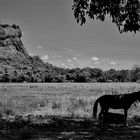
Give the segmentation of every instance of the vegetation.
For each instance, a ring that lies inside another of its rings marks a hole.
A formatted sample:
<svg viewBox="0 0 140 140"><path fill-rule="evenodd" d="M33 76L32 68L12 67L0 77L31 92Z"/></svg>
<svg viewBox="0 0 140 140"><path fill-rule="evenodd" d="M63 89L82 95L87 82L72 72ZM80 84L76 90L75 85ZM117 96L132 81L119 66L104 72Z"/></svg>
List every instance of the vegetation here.
<svg viewBox="0 0 140 140"><path fill-rule="evenodd" d="M138 0L73 0L73 7L74 15L77 21L81 23L81 25L85 23L86 22L86 18L88 17L93 20L95 20L95 19L100 21L103 22L108 15L112 20L112 23L115 23L118 28L118 31L119 29L120 33L127 32L133 32L135 33L140 30L140 23L139 25L140 17L140 1Z"/></svg>
<svg viewBox="0 0 140 140"><path fill-rule="evenodd" d="M88 84L90 83L78 83L80 84L72 83L46 83L29 83L18 83L20 84L14 83L4 83L0 85L0 104L1 116L14 116L21 115L26 116L30 115L37 116L41 115L42 116L55 116L81 118L91 118L92 114L92 108L95 101L98 97L104 94L116 94L125 93L123 94L129 93L140 90L140 85L135 83L94 83ZM131 118L132 117L137 114L138 110L132 113L132 109L130 113Z"/></svg>
<svg viewBox="0 0 140 140"><path fill-rule="evenodd" d="M114 139L119 140L121 136L124 139L129 139L134 137L139 139L139 126L138 128L140 122L139 115L140 108L139 104L134 105L130 108L128 113L129 119L129 125L133 127L124 128L118 126L106 128L100 128L98 125L98 120L91 119L92 115L93 104L98 97L104 94L115 94L124 93L124 94L140 90L140 85L135 83L90 83L78 83L80 84L72 83L36 83L0 83L0 125L1 123L0 132L0 139L9 140L30 139L37 140L42 138L59 139L78 139L103 139L105 138L109 140ZM116 124L117 123L120 125L123 121L119 119L118 122L110 119L109 120ZM118 113L122 113L120 109ZM112 112L114 110L109 110ZM133 130L134 132L132 136Z"/></svg>
<svg viewBox="0 0 140 140"><path fill-rule="evenodd" d="M78 68L69 69L61 68L56 67L48 63L44 63L39 57L39 56L31 56L27 59L24 59L27 61L21 62L24 61L19 59L17 60L9 59L1 60L0 67L0 82L54 82L52 83L57 82L61 83L68 82L85 82L89 83L100 82L139 82L140 80L140 66L136 65L130 70L118 70L112 69L104 71L98 68L91 68L87 67L82 69Z"/></svg>
<svg viewBox="0 0 140 140"><path fill-rule="evenodd" d="M91 83L100 82L140 82L140 66L136 66L131 70L118 70L112 69L104 71L98 68L91 68L87 67L82 69L78 68L69 69L61 68L56 67L48 63L44 63L39 57L40 56L29 56L29 55L24 46L20 38L21 38L22 32L19 26L16 26L15 24L11 26L6 24L0 24L0 29L1 27L0 34L0 39L1 37L0 44L0 82L51 82L55 83L57 82L61 83L68 82L74 83L75 81L76 83L83 82ZM80 0L75 0L75 6L81 5L82 7ZM82 1L83 5L86 1Z"/></svg>

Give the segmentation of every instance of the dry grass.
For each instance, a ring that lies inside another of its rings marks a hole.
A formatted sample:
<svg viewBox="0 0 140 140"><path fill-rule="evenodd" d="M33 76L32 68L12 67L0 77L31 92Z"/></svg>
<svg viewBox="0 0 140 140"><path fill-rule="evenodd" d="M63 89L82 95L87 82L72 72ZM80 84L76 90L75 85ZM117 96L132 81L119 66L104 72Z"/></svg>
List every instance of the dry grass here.
<svg viewBox="0 0 140 140"><path fill-rule="evenodd" d="M10 83L12 84L7 83L4 83L0 84L0 112L1 112L0 116L7 117L7 116L30 115L28 114L35 116L60 116L64 117L83 118L91 118L93 105L96 99L100 96L104 94L118 94L122 93L124 94L129 93L140 90L140 84L132 83L89 83L84 84L66 83L62 83L60 84L56 83L52 84L40 83ZM132 116L139 115L140 117L140 106L138 103L138 107L132 106L130 109L129 113L129 117L134 117Z"/></svg>

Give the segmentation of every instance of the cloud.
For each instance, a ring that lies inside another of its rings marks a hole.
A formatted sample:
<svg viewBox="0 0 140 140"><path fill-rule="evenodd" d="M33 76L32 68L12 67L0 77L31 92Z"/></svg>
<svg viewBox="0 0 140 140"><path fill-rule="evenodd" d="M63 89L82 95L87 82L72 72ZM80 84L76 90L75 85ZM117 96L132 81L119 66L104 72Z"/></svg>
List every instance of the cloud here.
<svg viewBox="0 0 140 140"><path fill-rule="evenodd" d="M115 65L118 64L114 61L111 61L110 64L111 65Z"/></svg>
<svg viewBox="0 0 140 140"><path fill-rule="evenodd" d="M48 60L49 58L49 56L47 55L45 55L40 59L44 60Z"/></svg>
<svg viewBox="0 0 140 140"><path fill-rule="evenodd" d="M40 45L38 45L37 47L38 49L42 49L44 48Z"/></svg>
<svg viewBox="0 0 140 140"><path fill-rule="evenodd" d="M65 66L64 62L63 64L62 62L61 66Z"/></svg>
<svg viewBox="0 0 140 140"><path fill-rule="evenodd" d="M63 57L60 55L56 55L56 54L51 57L54 59L61 59Z"/></svg>
<svg viewBox="0 0 140 140"><path fill-rule="evenodd" d="M68 59L67 62L70 63L73 61L70 59Z"/></svg>
<svg viewBox="0 0 140 140"><path fill-rule="evenodd" d="M98 61L100 59L97 57L92 57L91 60L94 61Z"/></svg>
<svg viewBox="0 0 140 140"><path fill-rule="evenodd" d="M71 59L76 60L77 60L77 57L74 57Z"/></svg>

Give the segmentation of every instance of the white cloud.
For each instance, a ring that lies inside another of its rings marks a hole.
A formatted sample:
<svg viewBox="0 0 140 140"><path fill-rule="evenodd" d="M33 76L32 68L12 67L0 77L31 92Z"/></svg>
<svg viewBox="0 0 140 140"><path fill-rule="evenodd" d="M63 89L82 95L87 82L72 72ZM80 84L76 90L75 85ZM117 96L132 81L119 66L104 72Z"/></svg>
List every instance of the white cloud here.
<svg viewBox="0 0 140 140"><path fill-rule="evenodd" d="M37 47L38 49L42 49L44 48L40 45L38 45Z"/></svg>
<svg viewBox="0 0 140 140"><path fill-rule="evenodd" d="M31 53L29 53L30 56L35 56Z"/></svg>
<svg viewBox="0 0 140 140"><path fill-rule="evenodd" d="M68 59L67 62L71 63L73 61L70 59Z"/></svg>
<svg viewBox="0 0 140 140"><path fill-rule="evenodd" d="M71 59L76 60L77 60L77 57L74 57Z"/></svg>
<svg viewBox="0 0 140 140"><path fill-rule="evenodd" d="M111 65L115 65L118 64L114 61L111 61L110 64Z"/></svg>
<svg viewBox="0 0 140 140"><path fill-rule="evenodd" d="M47 55L45 55L40 59L44 60L48 60L49 58L49 56Z"/></svg>
<svg viewBox="0 0 140 140"><path fill-rule="evenodd" d="M100 59L97 57L92 57L91 60L94 61L98 61Z"/></svg>
<svg viewBox="0 0 140 140"><path fill-rule="evenodd" d="M56 55L56 54L52 56L52 58L57 59L61 59L63 57L60 55Z"/></svg>
<svg viewBox="0 0 140 140"><path fill-rule="evenodd" d="M61 66L65 66L64 62L63 64L62 62Z"/></svg>

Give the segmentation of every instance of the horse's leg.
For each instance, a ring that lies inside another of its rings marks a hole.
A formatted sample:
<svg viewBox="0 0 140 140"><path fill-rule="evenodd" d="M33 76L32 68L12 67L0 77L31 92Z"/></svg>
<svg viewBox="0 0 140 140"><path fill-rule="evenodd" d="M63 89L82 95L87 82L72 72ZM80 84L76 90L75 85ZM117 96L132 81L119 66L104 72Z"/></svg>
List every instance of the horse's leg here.
<svg viewBox="0 0 140 140"><path fill-rule="evenodd" d="M103 114L103 113L104 112L102 108L99 114L99 122L100 128L102 126Z"/></svg>
<svg viewBox="0 0 140 140"><path fill-rule="evenodd" d="M124 109L124 126L127 126L127 110L129 109Z"/></svg>
<svg viewBox="0 0 140 140"><path fill-rule="evenodd" d="M105 122L107 125L108 127L109 123L108 116L109 118L108 113L109 108L107 108L104 113L104 116Z"/></svg>

